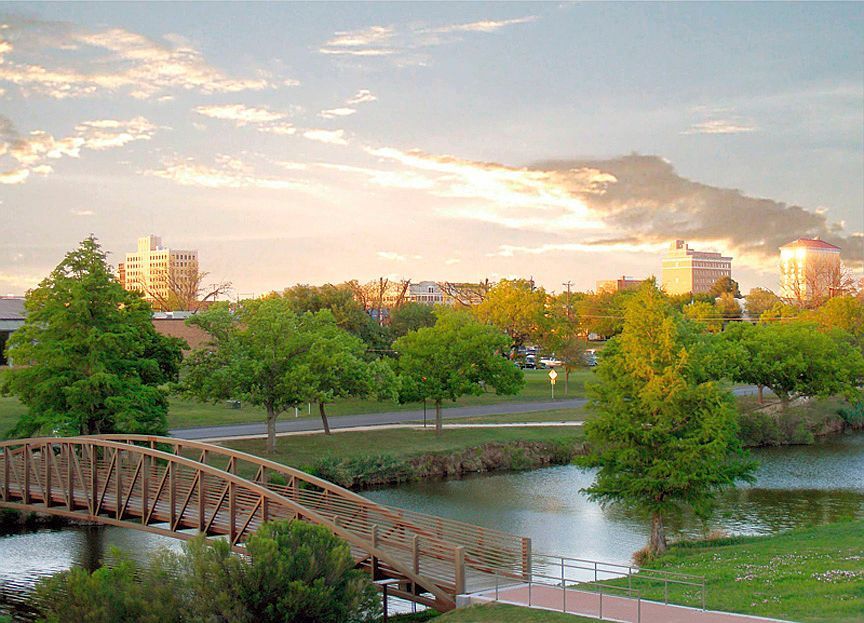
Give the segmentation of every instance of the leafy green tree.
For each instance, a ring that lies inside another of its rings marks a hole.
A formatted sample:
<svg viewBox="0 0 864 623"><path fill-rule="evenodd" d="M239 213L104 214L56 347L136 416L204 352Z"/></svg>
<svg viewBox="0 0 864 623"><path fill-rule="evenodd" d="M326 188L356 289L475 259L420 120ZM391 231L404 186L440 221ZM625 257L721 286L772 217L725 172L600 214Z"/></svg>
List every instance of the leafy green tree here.
<svg viewBox="0 0 864 623"><path fill-rule="evenodd" d="M315 286L300 284L284 290L281 296L288 301L292 311L299 316L307 312L316 313L325 309L330 311L339 327L362 339L373 349L386 350L392 340L386 327L382 327L368 315L361 304L357 302L350 287L346 284Z"/></svg>
<svg viewBox="0 0 864 623"><path fill-rule="evenodd" d="M683 311L684 317L694 321L705 327L709 332L716 333L722 329L722 320L719 319L717 309L713 304L700 301L695 301L684 306Z"/></svg>
<svg viewBox="0 0 864 623"><path fill-rule="evenodd" d="M727 293L731 295L735 298L742 298L740 291L738 282L728 276L724 276L717 279L709 290L709 295L715 298L719 298L722 294Z"/></svg>
<svg viewBox="0 0 864 623"><path fill-rule="evenodd" d="M583 333L587 335L592 333L607 338L613 337L622 331L624 310L627 302L634 294L634 290L625 290L613 293L605 291L594 294L587 294L576 303L576 310Z"/></svg>
<svg viewBox="0 0 864 623"><path fill-rule="evenodd" d="M759 318L762 314L770 309L776 304L781 302L780 298L770 290L756 287L750 290L749 294L745 298L745 307L748 315L752 318Z"/></svg>
<svg viewBox="0 0 864 623"><path fill-rule="evenodd" d="M391 310L390 316L390 330L395 338L403 336L410 332L421 328L433 326L435 323L435 317L433 307L422 303L414 302L410 302Z"/></svg>
<svg viewBox="0 0 864 623"><path fill-rule="evenodd" d="M699 293L695 294L687 292L673 295L667 295L671 305L675 310L683 312L685 306L692 303L706 303L712 305L714 305L716 297L713 296L707 293Z"/></svg>
<svg viewBox="0 0 864 623"><path fill-rule="evenodd" d="M65 258L39 286L27 294L25 305L28 314L24 326L13 334L8 343L8 355L21 365L4 375L3 393L17 395L28 409L13 431L13 435L26 436L42 432L58 434L93 434L117 432L163 434L167 431L167 397L162 385L176 378L184 341L159 335L152 326L150 305L138 294L124 290L113 276L105 255L95 238L89 237Z"/></svg>
<svg viewBox="0 0 864 623"><path fill-rule="evenodd" d="M455 400L464 395L480 395L490 386L499 394L511 395L517 393L525 383L523 373L504 356L511 342L507 336L494 327L477 321L467 312L442 308L436 310L437 322L433 327L423 328L405 335L394 342L394 349L398 352L397 369L400 376L400 401L407 402L428 399L434 401L436 412L436 434L442 433L441 405L444 400Z"/></svg>
<svg viewBox="0 0 864 623"><path fill-rule="evenodd" d="M667 298L651 280L628 302L622 333L608 343L596 371L597 381L589 386L590 408L595 414L584 426L591 452L580 461L583 466L598 468L594 483L585 490L591 498L603 504L620 504L649 514L651 519L650 553L658 554L666 550L665 518L685 505L704 515L718 491L731 486L739 479L749 479L754 466L746 457L737 436L737 415L732 395L716 383L703 378L704 366L697 360L702 350L692 339L706 339L701 333L692 331L679 318Z"/></svg>
<svg viewBox="0 0 864 623"><path fill-rule="evenodd" d="M724 321L739 320L742 316L742 310L736 298L730 292L722 292L719 296L715 304L715 308L719 317L721 317Z"/></svg>
<svg viewBox="0 0 864 623"><path fill-rule="evenodd" d="M521 279L502 280L489 290L484 301L473 308L474 315L482 322L490 324L505 332L511 338L511 351L514 355L516 350L524 344L532 342L541 343L549 328L546 313L547 296L545 290L535 287L532 281Z"/></svg>
<svg viewBox="0 0 864 623"><path fill-rule="evenodd" d="M839 296L830 299L816 310L804 312L801 316L802 320L811 321L826 329L839 329L849 334L860 349L864 350L864 299L848 296Z"/></svg>
<svg viewBox="0 0 864 623"><path fill-rule="evenodd" d="M720 338L732 347L728 351L730 361L737 357L738 361L734 367L734 380L769 388L780 399L784 411L793 398L843 394L852 400L857 400L860 393L858 388L864 381L864 357L852 343L847 333L837 330L823 331L811 324L796 321L753 325L739 324L728 328Z"/></svg>
<svg viewBox="0 0 864 623"><path fill-rule="evenodd" d="M210 343L190 353L183 362L183 382L180 389L183 393L205 401L240 399L265 409L267 426L267 452L274 452L276 447L276 419L286 410L304 402L308 394L308 369L304 364L304 357L312 346L316 330L323 314L333 322L329 310L297 316L293 311L289 301L280 296L241 301L233 310L225 303L219 303L189 319L189 324L200 327L212 336Z"/></svg>
<svg viewBox="0 0 864 623"><path fill-rule="evenodd" d="M559 344L555 352L555 356L562 361L565 374L565 396L569 395L569 375L576 370L586 367L587 363L585 359L586 347L586 341L576 335L571 335L567 340Z"/></svg>
<svg viewBox="0 0 864 623"><path fill-rule="evenodd" d="M330 434L330 430L325 405L341 398L362 398L373 396L380 399L395 399L395 376L390 366L380 359L369 361L365 360L366 344L362 340L340 329L326 311L319 313L309 327L311 333L309 350L302 356L302 369L300 376L306 379L305 390L305 400L317 403L325 434Z"/></svg>
<svg viewBox="0 0 864 623"><path fill-rule="evenodd" d="M777 322L784 321L796 318L801 314L802 308L779 301L774 303L771 307L765 310L759 317L761 323Z"/></svg>

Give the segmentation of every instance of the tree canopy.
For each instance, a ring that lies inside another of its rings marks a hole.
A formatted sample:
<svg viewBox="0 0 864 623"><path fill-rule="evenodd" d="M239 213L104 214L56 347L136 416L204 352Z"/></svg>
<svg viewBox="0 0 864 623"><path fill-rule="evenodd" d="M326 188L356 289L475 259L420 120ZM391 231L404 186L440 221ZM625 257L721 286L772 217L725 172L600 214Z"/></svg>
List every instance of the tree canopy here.
<svg viewBox="0 0 864 623"><path fill-rule="evenodd" d="M156 332L151 321L151 306L137 293L126 291L117 281L97 240L90 236L65 257L46 279L26 295L27 318L23 327L14 333L8 343L8 355L21 365L4 375L3 393L16 394L28 409L11 434L26 436L42 432L67 435L123 432L132 433L163 434L167 432L167 397L162 385L176 378L181 357L182 340L163 336Z"/></svg>
<svg viewBox="0 0 864 623"><path fill-rule="evenodd" d="M403 336L410 332L421 328L433 326L435 323L435 314L432 306L416 302L408 302L392 310L390 314L390 330L395 338Z"/></svg>
<svg viewBox="0 0 864 623"><path fill-rule="evenodd" d="M493 325L508 335L511 341L511 350L515 350L527 343L535 342L541 343L548 330L546 311L547 296L545 290L535 287L532 281L521 279L514 280L502 280L489 290L484 301L472 309L474 314L480 321Z"/></svg>
<svg viewBox="0 0 864 623"><path fill-rule="evenodd" d="M752 318L759 318L762 314L770 309L776 304L782 302L776 294L769 290L761 288L753 288L745 298L745 307L748 315Z"/></svg>
<svg viewBox="0 0 864 623"><path fill-rule="evenodd" d="M715 298L719 297L726 292L736 298L742 298L740 291L738 282L728 276L724 276L717 279L711 287L708 294Z"/></svg>
<svg viewBox="0 0 864 623"><path fill-rule="evenodd" d="M433 327L419 329L396 340L393 346L398 353L397 367L400 385L399 396L401 401L406 402L428 399L434 402L436 409L436 431L440 434L442 430L441 405L444 400L454 400L464 395L480 395L490 387L500 394L516 394L524 384L523 373L504 356L510 345L510 338L491 325L480 323L467 312L442 308L436 310L437 321Z"/></svg>
<svg viewBox="0 0 864 623"><path fill-rule="evenodd" d="M707 339L703 333L691 331L675 312L668 299L651 280L627 304L622 332L608 343L596 371L597 381L589 386L590 408L595 415L584 425L591 452L580 462L583 466L599 468L594 483L585 490L591 498L605 504L621 504L651 514L652 526L649 548L654 554L666 549L664 518L686 505L704 513L718 491L750 476L753 466L747 459L737 436L737 415L731 394L716 383L704 379L705 366L699 360L705 349L693 341Z"/></svg>

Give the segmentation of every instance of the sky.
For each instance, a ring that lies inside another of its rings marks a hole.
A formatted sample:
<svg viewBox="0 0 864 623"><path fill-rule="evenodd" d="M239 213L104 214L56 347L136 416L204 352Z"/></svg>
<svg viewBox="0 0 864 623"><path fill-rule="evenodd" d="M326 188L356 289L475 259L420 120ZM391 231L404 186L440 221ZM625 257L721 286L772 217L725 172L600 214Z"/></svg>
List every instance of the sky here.
<svg viewBox="0 0 864 623"><path fill-rule="evenodd" d="M777 246L800 237L821 237L842 247L844 260L861 272L864 242L864 3L122 3L0 3L0 294L21 294L42 279L80 239L97 235L115 265L145 234L158 234L169 248L198 249L201 265L213 281L231 281L236 295L256 295L293 285L386 277L452 282L529 276L550 290L593 289L596 279L659 274L662 254L673 239L734 256L733 275L745 291L755 286L777 289Z"/></svg>

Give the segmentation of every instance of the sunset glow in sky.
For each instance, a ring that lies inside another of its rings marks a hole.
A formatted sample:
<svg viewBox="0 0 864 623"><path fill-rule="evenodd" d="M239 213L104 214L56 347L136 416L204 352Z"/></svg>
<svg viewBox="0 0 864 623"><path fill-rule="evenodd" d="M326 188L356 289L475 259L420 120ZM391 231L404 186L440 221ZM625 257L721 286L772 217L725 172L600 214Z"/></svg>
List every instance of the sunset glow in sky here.
<svg viewBox="0 0 864 623"><path fill-rule="evenodd" d="M0 208L5 232L0 243L0 294L22 293L43 277L82 237L94 232L116 262L142 235L159 234L169 247L199 249L203 269L234 284L236 293L257 294L294 284L390 277L460 281L527 275L554 291L567 279L586 290L598 279L659 274L662 251L675 238L735 256L732 273L745 290L757 285L777 289L777 246L794 238L819 236L843 247L844 259L861 269L864 247L864 3L758 4L447 3L63 4L0 3Z"/></svg>

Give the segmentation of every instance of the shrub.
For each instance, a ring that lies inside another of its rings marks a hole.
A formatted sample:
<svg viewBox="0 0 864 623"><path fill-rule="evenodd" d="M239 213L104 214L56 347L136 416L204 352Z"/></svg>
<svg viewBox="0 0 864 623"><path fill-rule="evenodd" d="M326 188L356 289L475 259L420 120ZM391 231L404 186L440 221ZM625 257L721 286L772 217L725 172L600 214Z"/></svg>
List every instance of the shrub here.
<svg viewBox="0 0 864 623"><path fill-rule="evenodd" d="M743 445L748 446L773 446L780 445L783 441L783 436L775 416L758 411L743 413L739 414L739 434Z"/></svg>

